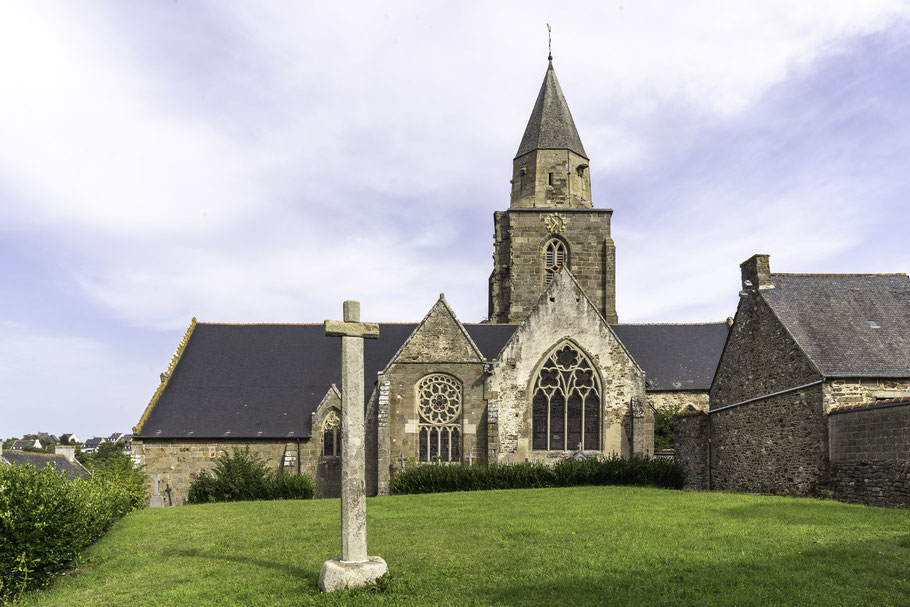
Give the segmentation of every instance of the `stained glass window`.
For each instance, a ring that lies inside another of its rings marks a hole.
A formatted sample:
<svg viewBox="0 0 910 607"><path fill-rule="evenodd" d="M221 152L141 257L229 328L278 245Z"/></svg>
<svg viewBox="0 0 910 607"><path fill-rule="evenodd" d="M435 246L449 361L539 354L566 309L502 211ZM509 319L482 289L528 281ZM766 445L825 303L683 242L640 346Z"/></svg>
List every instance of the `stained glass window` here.
<svg viewBox="0 0 910 607"><path fill-rule="evenodd" d="M323 456L341 456L341 431L340 420L337 410L332 410L326 417L323 423Z"/></svg>
<svg viewBox="0 0 910 607"><path fill-rule="evenodd" d="M564 342L555 348L545 360L535 379L531 399L532 421L532 449L537 450L576 450L580 443L585 450L600 450L600 427L601 393L599 377L587 356L570 343Z"/></svg>
<svg viewBox="0 0 910 607"><path fill-rule="evenodd" d="M460 425L462 409L462 391L461 384L451 376L440 374L432 374L423 378L417 385L417 395L419 419L418 430L418 455L420 461L460 461L461 454L460 443Z"/></svg>

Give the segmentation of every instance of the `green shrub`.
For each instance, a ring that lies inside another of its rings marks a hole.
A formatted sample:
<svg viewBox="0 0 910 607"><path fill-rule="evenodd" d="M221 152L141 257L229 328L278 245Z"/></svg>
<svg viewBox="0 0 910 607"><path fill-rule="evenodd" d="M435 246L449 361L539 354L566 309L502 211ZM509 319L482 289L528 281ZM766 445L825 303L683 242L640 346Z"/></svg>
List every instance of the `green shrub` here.
<svg viewBox="0 0 910 607"><path fill-rule="evenodd" d="M563 487L585 485L634 485L681 489L685 480L685 473L681 465L673 460L636 457L629 459L612 456L605 459L591 459L580 461L569 458L560 460L552 467L542 463L492 464L488 466L435 465L416 465L397 475L391 480L390 489L393 494L433 493L440 492L522 488Z"/></svg>
<svg viewBox="0 0 910 607"><path fill-rule="evenodd" d="M269 474L270 492L270 499L312 499L315 494L315 489L313 479L309 475L299 474L290 474L280 470L274 470Z"/></svg>
<svg viewBox="0 0 910 607"><path fill-rule="evenodd" d="M127 457L128 469L119 464L97 469L89 480L68 481L49 466L39 470L30 465L22 466L0 467L0 602L5 603L24 591L43 586L75 560L80 552L102 536L116 521L131 510L145 505L146 495L141 471L134 470Z"/></svg>
<svg viewBox="0 0 910 607"><path fill-rule="evenodd" d="M234 448L232 454L225 453L216 459L214 468L210 471L204 471L194 476L188 494L188 502L192 504L215 502L281 499L311 499L314 495L314 483L311 477L307 475L288 474L281 471L269 471L264 461L247 448L242 449Z"/></svg>

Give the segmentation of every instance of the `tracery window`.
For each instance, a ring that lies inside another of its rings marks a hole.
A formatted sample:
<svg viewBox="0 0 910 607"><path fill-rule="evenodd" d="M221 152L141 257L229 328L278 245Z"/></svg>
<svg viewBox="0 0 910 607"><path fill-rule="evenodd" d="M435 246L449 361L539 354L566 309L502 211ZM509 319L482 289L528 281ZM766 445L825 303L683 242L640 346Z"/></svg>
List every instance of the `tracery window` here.
<svg viewBox="0 0 910 607"><path fill-rule="evenodd" d="M416 388L419 418L418 431L418 449L419 461L425 462L440 461L460 461L460 426L462 410L462 385L453 377L442 374L432 374L421 379Z"/></svg>
<svg viewBox="0 0 910 607"><path fill-rule="evenodd" d="M549 286L552 281L561 267L567 264L568 258L568 252L565 243L561 240L555 238L548 241L544 247L544 260L545 286Z"/></svg>
<svg viewBox="0 0 910 607"><path fill-rule="evenodd" d="M326 417L323 423L323 456L341 456L341 428L340 419L337 411L332 409Z"/></svg>
<svg viewBox="0 0 910 607"><path fill-rule="evenodd" d="M600 450L600 426L601 390L599 377L588 357L572 344L565 342L556 347L545 360L536 376L532 393L532 445L534 450L575 450L581 442L583 450Z"/></svg>

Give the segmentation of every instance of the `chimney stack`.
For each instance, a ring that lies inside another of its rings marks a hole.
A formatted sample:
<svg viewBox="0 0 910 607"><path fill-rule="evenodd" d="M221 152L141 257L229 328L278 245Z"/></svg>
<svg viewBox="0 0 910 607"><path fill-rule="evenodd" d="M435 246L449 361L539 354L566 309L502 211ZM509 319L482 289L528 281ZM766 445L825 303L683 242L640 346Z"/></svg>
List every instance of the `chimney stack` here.
<svg viewBox="0 0 910 607"><path fill-rule="evenodd" d="M769 255L765 254L755 254L740 265L741 269L742 287L744 291L750 291L754 289L767 289L774 288L771 278L769 262Z"/></svg>
<svg viewBox="0 0 910 607"><path fill-rule="evenodd" d="M55 455L64 455L69 462L73 462L75 458L75 447L71 446L57 445L55 448Z"/></svg>

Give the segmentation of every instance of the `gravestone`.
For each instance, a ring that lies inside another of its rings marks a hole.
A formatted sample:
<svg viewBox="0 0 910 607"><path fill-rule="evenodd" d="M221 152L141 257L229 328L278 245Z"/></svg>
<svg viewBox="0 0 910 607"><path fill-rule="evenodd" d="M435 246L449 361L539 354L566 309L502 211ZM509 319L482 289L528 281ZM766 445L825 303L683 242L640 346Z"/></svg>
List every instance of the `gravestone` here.
<svg viewBox="0 0 910 607"><path fill-rule="evenodd" d="M149 508L160 508L164 507L163 497L160 493L159 486L159 475L155 473L153 480L153 493L150 499Z"/></svg>
<svg viewBox="0 0 910 607"><path fill-rule="evenodd" d="M344 301L344 321L325 321L325 332L327 336L341 337L342 405L341 434L342 455L341 486L341 524L342 556L325 562L319 577L319 588L325 592L368 585L388 572L387 564L380 556L367 556L366 532L364 386L363 339L375 339L379 337L379 328L377 323L360 323L360 302Z"/></svg>

